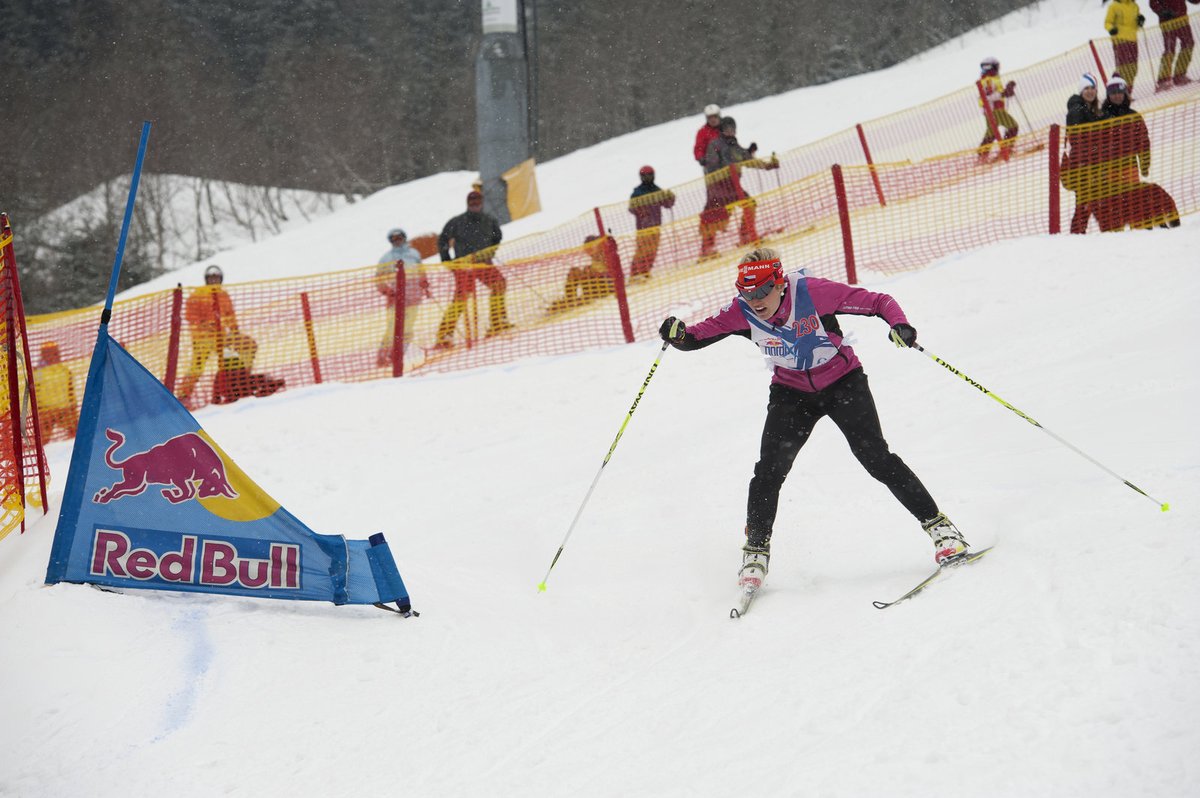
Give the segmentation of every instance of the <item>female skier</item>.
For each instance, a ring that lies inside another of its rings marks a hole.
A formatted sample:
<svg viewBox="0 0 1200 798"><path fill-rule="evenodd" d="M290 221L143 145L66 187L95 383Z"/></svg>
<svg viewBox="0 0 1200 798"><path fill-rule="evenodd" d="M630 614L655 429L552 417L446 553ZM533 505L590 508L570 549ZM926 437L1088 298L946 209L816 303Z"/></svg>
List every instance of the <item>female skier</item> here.
<svg viewBox="0 0 1200 798"><path fill-rule="evenodd" d="M747 509L746 539L738 585L759 588L767 573L770 545L780 489L795 459L819 419L828 415L844 434L854 455L873 478L881 481L919 522L934 542L936 563L946 566L967 556L968 546L958 529L941 511L922 483L886 443L865 372L851 347L844 345L835 313L882 317L891 327L890 338L898 346L915 346L917 334L892 296L806 275L803 270L784 274L780 256L770 248L759 248L745 255L738 266L736 299L714 315L690 327L675 317L666 318L660 328L660 336L676 348L687 351L703 348L732 334L750 338L775 365L758 461L750 482Z"/></svg>

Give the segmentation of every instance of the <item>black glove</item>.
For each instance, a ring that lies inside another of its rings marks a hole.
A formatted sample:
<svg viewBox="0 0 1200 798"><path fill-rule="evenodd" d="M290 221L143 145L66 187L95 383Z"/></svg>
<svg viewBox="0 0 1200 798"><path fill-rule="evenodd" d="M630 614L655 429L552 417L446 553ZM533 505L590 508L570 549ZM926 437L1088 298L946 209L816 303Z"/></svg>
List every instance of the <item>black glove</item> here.
<svg viewBox="0 0 1200 798"><path fill-rule="evenodd" d="M1118 32L1118 29L1114 27L1109 29L1108 32L1111 36L1116 36Z"/></svg>
<svg viewBox="0 0 1200 798"><path fill-rule="evenodd" d="M683 342L686 332L686 326L682 321L673 316L664 320L659 331L663 341L676 345Z"/></svg>
<svg viewBox="0 0 1200 798"><path fill-rule="evenodd" d="M896 344L899 348L916 346L917 332L911 325L904 323L899 323L892 326L889 336L890 340Z"/></svg>
<svg viewBox="0 0 1200 798"><path fill-rule="evenodd" d="M757 150L758 148L757 142L752 142L748 148L748 152L753 155Z"/></svg>
<svg viewBox="0 0 1200 798"><path fill-rule="evenodd" d="M1137 23L1139 27L1144 26L1145 20L1144 15L1139 14L1137 17Z"/></svg>

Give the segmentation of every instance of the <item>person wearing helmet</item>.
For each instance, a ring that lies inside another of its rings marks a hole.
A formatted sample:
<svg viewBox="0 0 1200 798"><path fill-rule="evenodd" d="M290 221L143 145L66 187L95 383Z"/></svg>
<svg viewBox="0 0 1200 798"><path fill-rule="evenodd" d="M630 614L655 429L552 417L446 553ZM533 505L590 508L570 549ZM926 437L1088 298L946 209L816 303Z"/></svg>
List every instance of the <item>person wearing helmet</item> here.
<svg viewBox="0 0 1200 798"><path fill-rule="evenodd" d="M78 412L73 375L68 366L62 362L59 344L54 341L46 341L40 347L41 362L34 372L34 384L40 430L43 442L50 441L58 430L62 430L65 438L74 438L78 422Z"/></svg>
<svg viewBox="0 0 1200 798"><path fill-rule="evenodd" d="M756 224L756 203L746 190L739 171L747 168L774 169L779 168L779 161L773 157L768 162L755 158L758 144L752 143L745 149L737 142L737 121L727 116L720 121L720 136L709 143L704 162L706 173L706 208L701 214L701 259L716 257L715 238L718 231L726 228L732 207L740 205L743 210L739 230L739 243L744 246L759 239Z"/></svg>
<svg viewBox="0 0 1200 798"><path fill-rule="evenodd" d="M1104 118L1114 121L1102 126L1103 134L1100 146L1100 158L1109 184L1106 188L1108 214L1097 214L1103 230L1119 230L1127 226L1137 229L1149 229L1155 226L1171 227L1178 226L1180 222L1177 206L1170 194L1156 183L1142 181L1149 176L1151 161L1151 145L1147 127L1141 115L1131 108L1130 88L1120 75L1112 75L1106 87L1106 98L1101 108Z"/></svg>
<svg viewBox="0 0 1200 798"><path fill-rule="evenodd" d="M715 104L709 104L704 108L705 122L696 134L694 146L694 159L703 167L709 143L720 136L721 108Z"/></svg>
<svg viewBox="0 0 1200 798"><path fill-rule="evenodd" d="M853 454L872 477L884 484L933 540L938 565L961 563L968 553L968 543L940 509L923 484L899 456L891 452L884 437L867 377L855 352L844 340L836 315L845 314L880 317L890 326L889 339L902 348L916 345L917 335L897 301L889 295L806 275L803 269L785 274L780 254L767 247L748 252L737 266L735 299L715 314L690 326L672 315L663 321L659 334L665 342L685 352L700 349L734 334L752 340L773 367L766 418L761 437L760 456L749 486L740 586L759 587L766 575L780 491L796 457L818 421L827 415L844 435Z"/></svg>
<svg viewBox="0 0 1200 798"><path fill-rule="evenodd" d="M239 374L251 374L258 347L256 340L240 330L237 317L230 296L223 287L223 270L213 263L204 270L205 286L190 291L184 306L184 317L188 324L192 347L192 358L177 395L189 408L199 405L192 395L211 357L218 355L218 376L214 383L214 400L220 399L221 387L229 381L225 372L237 369Z"/></svg>
<svg viewBox="0 0 1200 798"><path fill-rule="evenodd" d="M1122 77L1132 91L1138 69L1138 31L1144 24L1145 20L1135 0L1112 0L1106 13L1104 26L1111 38L1115 64L1114 72Z"/></svg>
<svg viewBox="0 0 1200 798"><path fill-rule="evenodd" d="M431 296L429 283L420 268L421 254L409 244L405 231L399 227L388 230L387 239L392 247L379 258L375 276L375 284L378 291L384 295L389 308L396 306L397 269L405 269L404 285L403 342L407 354L413 339L413 332L417 315L416 308L424 299ZM384 334L376 359L377 365L381 367L392 363L393 356L396 313L390 312Z"/></svg>
<svg viewBox="0 0 1200 798"><path fill-rule="evenodd" d="M985 132L979 146L978 155L978 163L986 163L989 159L990 147L1000 134L1000 129L1004 130L997 159L1008 160L1011 154L1014 139L1018 133L1018 124L1005 107L1005 100L1015 95L1015 80L1004 84L999 75L1000 64L997 58L988 56L982 60L980 66L981 74L978 84L980 94L979 103L985 114Z"/></svg>
<svg viewBox="0 0 1200 798"><path fill-rule="evenodd" d="M655 262L659 244L663 208L673 208L676 199L673 191L661 189L655 182L655 172L652 166L646 165L639 170L640 183L632 191L628 205L629 212L634 215L637 230L636 248L630 272L630 282L636 282L648 279Z"/></svg>

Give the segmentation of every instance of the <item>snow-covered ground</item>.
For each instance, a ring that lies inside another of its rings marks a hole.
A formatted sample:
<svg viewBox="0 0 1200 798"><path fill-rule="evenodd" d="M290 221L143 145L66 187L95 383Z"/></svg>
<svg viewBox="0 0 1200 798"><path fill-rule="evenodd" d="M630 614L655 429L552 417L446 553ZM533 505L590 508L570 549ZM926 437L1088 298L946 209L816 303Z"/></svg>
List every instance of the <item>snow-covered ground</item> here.
<svg viewBox="0 0 1200 798"><path fill-rule="evenodd" d="M1200 232L1191 225L1174 232L1032 238L973 253L914 274L870 284L899 298L928 348L1135 484L1173 505L1167 513L918 353L892 348L880 319L842 317L869 372L887 436L976 546L997 545L990 557L907 603L880 613L870 601L896 597L932 568L931 545L917 524L854 461L832 423L819 425L784 489L767 589L746 618L730 621L748 478L756 458L769 376L750 344L737 338L697 353L667 352L542 595L535 590L658 350L654 342L419 379L315 387L201 412L199 421L252 476L313 528L357 537L384 530L422 617L408 621L371 609L170 594L114 595L75 585L42 586L70 446L50 447L55 497L52 515L0 543L0 796L317 794L653 796L784 795L825 796L1179 796L1200 794L1200 513L1200 441L1192 399L1200 390L1193 320L1200 284L1192 263Z"/></svg>
<svg viewBox="0 0 1200 798"><path fill-rule="evenodd" d="M783 152L867 121L926 102L962 88L977 78L979 60L986 55L997 55L1007 71L1028 66L1084 44L1090 37L1102 35L1103 10L1092 0L1043 0L888 69L739 104L729 97L712 97L738 120L740 129L767 151ZM307 225L190 265L129 290L123 297L172 288L181 281L186 285L200 285L205 264L220 262L229 283L355 268L372 264L389 248L385 231L399 225L411 236L439 232L447 219L465 210L465 197L477 174L466 171L443 173L384 189L329 216L320 224ZM699 177L691 146L703 119L698 107L696 114L618 137L538 165L537 178L543 211L504 226L506 240L548 229L589 212L597 205L624 201L638 181L637 171L645 162L655 165L658 183L667 188Z"/></svg>
<svg viewBox="0 0 1200 798"><path fill-rule="evenodd" d="M659 349L653 342L416 379L306 388L202 411L198 421L263 487L316 530L358 537L385 531L421 618L406 621L371 608L160 593L116 595L74 585L42 586L71 446L50 447L51 513L0 544L0 796L126 795L685 796L1183 796L1200 794L1200 438L1192 399L1200 390L1200 365L1192 342L1200 279L1192 267L1200 233L1190 216L1179 231L1029 238L954 257L923 271L866 283L899 299L929 349L1128 480L1173 506L1168 513L918 353L892 348L881 320L842 316L842 325L867 367L887 437L976 546L997 545L991 556L908 603L880 612L870 602L897 596L932 569L932 546L914 521L855 463L832 423L819 424L783 490L768 587L746 618L730 621L748 481L756 458L769 376L752 346L738 338L695 353L667 351L543 594L535 590ZM303 229L221 256L234 280L292 268L306 244L313 259L332 258L338 241L369 259L421 191L396 186L391 210L376 196ZM553 162L588 202L616 157L600 146L595 167L580 153ZM465 173L418 181L458 197L471 177ZM974 68L975 48L962 48L963 71Z"/></svg>

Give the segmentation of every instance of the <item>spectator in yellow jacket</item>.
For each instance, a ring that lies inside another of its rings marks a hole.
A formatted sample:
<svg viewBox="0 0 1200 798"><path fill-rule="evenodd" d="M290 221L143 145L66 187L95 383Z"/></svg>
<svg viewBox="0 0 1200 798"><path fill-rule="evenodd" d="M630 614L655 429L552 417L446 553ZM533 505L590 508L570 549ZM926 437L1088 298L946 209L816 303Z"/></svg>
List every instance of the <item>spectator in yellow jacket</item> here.
<svg viewBox="0 0 1200 798"><path fill-rule="evenodd" d="M48 340L41 347L41 364L35 371L34 378L41 432L43 441L50 440L57 428L64 430L68 438L75 437L78 420L77 405L73 382L73 376L67 365L61 362L61 355L58 343Z"/></svg>
<svg viewBox="0 0 1200 798"><path fill-rule="evenodd" d="M1135 0L1111 0L1105 19L1105 26L1111 38L1116 66L1114 72L1124 78L1131 91L1133 87L1138 68L1138 43L1137 39L1138 29L1144 25L1145 20Z"/></svg>
<svg viewBox="0 0 1200 798"><path fill-rule="evenodd" d="M1015 94L1015 81L1003 82L999 75L999 62L997 58L989 56L981 61L981 76L978 82L982 92L979 102L985 113L986 121L985 133L981 142L978 157L980 163L987 162L991 144L997 139L1000 129L1004 129L1003 138L999 150L999 158L1005 160L1010 157L1014 139L1018 133L1018 124L1005 107L1005 100Z"/></svg>

